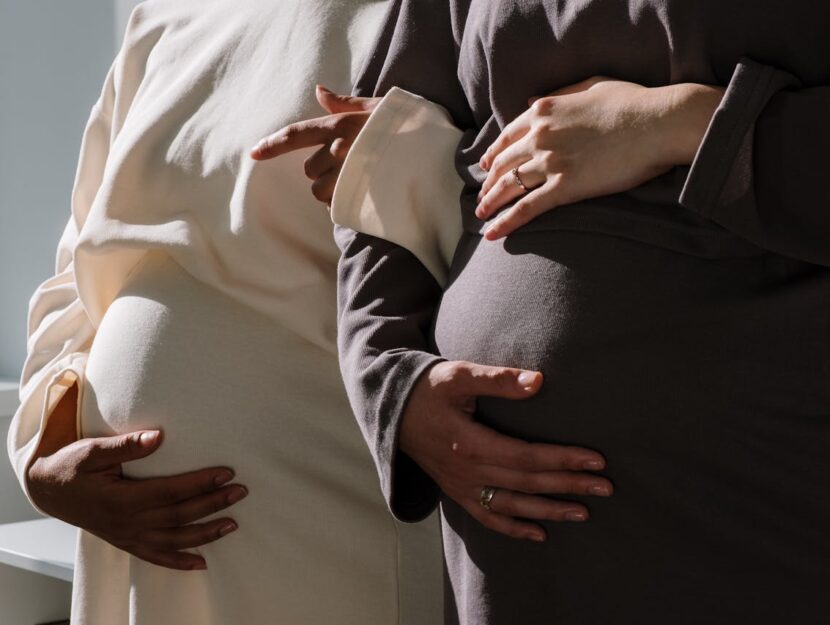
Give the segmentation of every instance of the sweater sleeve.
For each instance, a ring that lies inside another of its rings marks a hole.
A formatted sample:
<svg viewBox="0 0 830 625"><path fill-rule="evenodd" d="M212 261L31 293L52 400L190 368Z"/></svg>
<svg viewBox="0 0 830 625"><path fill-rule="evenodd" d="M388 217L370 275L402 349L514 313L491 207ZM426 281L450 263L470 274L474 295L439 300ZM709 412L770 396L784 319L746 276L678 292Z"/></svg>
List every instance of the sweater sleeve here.
<svg viewBox="0 0 830 625"><path fill-rule="evenodd" d="M351 404L377 466L382 490L392 513L401 521L419 521L435 508L438 498L438 486L409 458L397 450L400 422L409 395L421 375L440 358L430 351L428 333L442 291L436 279L414 254L399 244L337 225L334 234L342 253L338 269L338 337L341 369ZM429 99L444 108L456 126L469 125L471 115L457 77L457 58L453 11L454 3L446 0L395 0L355 90L358 95L384 95L396 86ZM394 206L384 206L386 211L407 210L403 193ZM447 211L459 211L458 196L443 208ZM386 168L407 169L407 161L386 164ZM430 180L421 180L420 184L429 186Z"/></svg>
<svg viewBox="0 0 830 625"><path fill-rule="evenodd" d="M111 131L111 112L114 99L113 70L110 70L101 97L93 108L84 135L72 199L72 212L57 248L55 274L38 287L29 302L27 353L20 380L20 403L11 423L7 441L8 453L25 495L32 501L27 486L26 475L51 413L66 392L76 383L82 393L87 358L95 333L95 329L78 294L73 256L78 237L101 182L109 150ZM80 407L81 393L77 400Z"/></svg>
<svg viewBox="0 0 830 625"><path fill-rule="evenodd" d="M830 125L826 122L830 107L830 86L804 87L797 78L786 71L745 58L738 64L722 101L715 113L691 167L680 197L681 204L769 251L819 265L830 266L830 186L826 177L830 169Z"/></svg>

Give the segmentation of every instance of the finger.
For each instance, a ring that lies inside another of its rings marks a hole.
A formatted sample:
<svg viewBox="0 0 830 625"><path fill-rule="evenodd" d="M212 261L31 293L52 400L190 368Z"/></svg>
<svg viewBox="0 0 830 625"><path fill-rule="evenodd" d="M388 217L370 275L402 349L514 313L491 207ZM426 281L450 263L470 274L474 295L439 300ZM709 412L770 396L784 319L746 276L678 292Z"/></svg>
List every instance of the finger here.
<svg viewBox="0 0 830 625"><path fill-rule="evenodd" d="M184 571L191 571L204 570L208 567L203 557L185 552L164 552L156 551L146 548L141 547L128 550L134 556L146 562L170 569Z"/></svg>
<svg viewBox="0 0 830 625"><path fill-rule="evenodd" d="M517 519L483 508L477 499L473 501L468 501L462 507L486 528L515 539L532 540L536 542L542 542L546 540L546 532L542 527L534 523Z"/></svg>
<svg viewBox="0 0 830 625"><path fill-rule="evenodd" d="M330 153L336 161L344 162L354 141L347 137L337 137L332 143L330 147Z"/></svg>
<svg viewBox="0 0 830 625"><path fill-rule="evenodd" d="M312 185L312 193L317 200L326 204L330 204L333 197L337 181L340 173L341 168L339 165L316 180Z"/></svg>
<svg viewBox="0 0 830 625"><path fill-rule="evenodd" d="M464 425L466 430L453 447L454 452L462 455L469 463L526 472L573 471L601 471L606 467L605 458L598 452L580 447L543 443L532 443L502 434L478 422L470 421Z"/></svg>
<svg viewBox="0 0 830 625"><path fill-rule="evenodd" d="M527 194L506 210L489 226L483 235L487 240L494 241L508 235L529 222L539 215L555 208L559 205L559 183L561 179L561 174L555 174L548 182Z"/></svg>
<svg viewBox="0 0 830 625"><path fill-rule="evenodd" d="M475 212L478 219L485 219L495 214L505 206L544 184L547 174L540 166L538 160L534 160L515 170L508 171L498 179L495 184L480 201ZM524 187L519 184L516 178L517 174Z"/></svg>
<svg viewBox="0 0 830 625"><path fill-rule="evenodd" d="M521 140L512 144L499 154L495 158L488 172L488 175L483 184L478 199L480 200L487 194L500 178L516 167L518 167L532 160L533 156L527 142Z"/></svg>
<svg viewBox="0 0 830 625"><path fill-rule="evenodd" d="M114 436L86 439L80 442L85 446L83 459L79 463L79 468L85 471L99 471L130 461L147 457L157 450L161 442L162 436L161 432L157 430L149 430Z"/></svg>
<svg viewBox="0 0 830 625"><path fill-rule="evenodd" d="M330 113L354 112L363 111L372 111L377 105L381 98L369 98L353 96L349 95L337 94L321 85L317 85L316 90L316 97L321 106Z"/></svg>
<svg viewBox="0 0 830 625"><path fill-rule="evenodd" d="M161 528L169 528L180 527L196 521L227 508L247 497L249 491L243 486L234 484L208 494L195 497L185 501L141 514L139 520L145 526Z"/></svg>
<svg viewBox="0 0 830 625"><path fill-rule="evenodd" d="M496 140L486 151L479 163L482 169L488 170L496 156L503 151L510 145L522 138L530 130L531 110L528 110L506 126L500 135Z"/></svg>
<svg viewBox="0 0 830 625"><path fill-rule="evenodd" d="M544 495L578 495L608 497L613 494L613 484L605 477L579 471L545 471L539 472L525 471L495 466L482 468L480 475L481 481L498 488L527 494Z"/></svg>
<svg viewBox="0 0 830 625"><path fill-rule="evenodd" d="M525 519L546 520L560 522L585 522L589 517L588 509L583 505L576 503L557 501L543 497L530 495L499 489L492 498L490 504L490 510L507 517L517 517Z"/></svg>
<svg viewBox="0 0 830 625"><path fill-rule="evenodd" d="M233 519L225 518L204 523L193 524L171 529L153 529L141 533L139 540L143 546L155 551L177 551L197 547L214 542L239 529L237 524Z"/></svg>
<svg viewBox="0 0 830 625"><path fill-rule="evenodd" d="M307 178L311 180L316 180L335 166L336 161L331 152L331 144L326 144L318 150L304 162L304 172Z"/></svg>
<svg viewBox="0 0 830 625"><path fill-rule="evenodd" d="M542 373L513 368L488 366L456 360L447 370L445 379L441 381L440 387L451 396L458 398L463 398L483 396L513 399L522 399L532 396L541 388L542 380Z"/></svg>
<svg viewBox="0 0 830 625"><path fill-rule="evenodd" d="M300 122L289 125L261 140L251 151L250 156L256 160L265 160L277 157L296 150L332 142L336 135L335 131L339 117L335 115L330 115Z"/></svg>
<svg viewBox="0 0 830 625"><path fill-rule="evenodd" d="M125 480L125 488L140 510L155 509L187 500L197 496L212 493L229 482L234 478L234 473L231 469L224 467L216 467L168 477L137 480Z"/></svg>

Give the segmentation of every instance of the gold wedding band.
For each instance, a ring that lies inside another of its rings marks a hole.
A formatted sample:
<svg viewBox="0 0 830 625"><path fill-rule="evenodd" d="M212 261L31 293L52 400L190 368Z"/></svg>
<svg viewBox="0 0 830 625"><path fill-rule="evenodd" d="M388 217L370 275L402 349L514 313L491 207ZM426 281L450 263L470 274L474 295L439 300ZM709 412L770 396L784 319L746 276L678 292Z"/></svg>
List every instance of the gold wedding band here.
<svg viewBox="0 0 830 625"><path fill-rule="evenodd" d="M512 170L514 182L526 192L530 191L526 186L521 179L518 166Z"/></svg>
<svg viewBox="0 0 830 625"><path fill-rule="evenodd" d="M484 486L481 491L480 496L479 502L481 506L487 510L491 510L490 505L493 498L495 494L497 489L493 487L489 486Z"/></svg>

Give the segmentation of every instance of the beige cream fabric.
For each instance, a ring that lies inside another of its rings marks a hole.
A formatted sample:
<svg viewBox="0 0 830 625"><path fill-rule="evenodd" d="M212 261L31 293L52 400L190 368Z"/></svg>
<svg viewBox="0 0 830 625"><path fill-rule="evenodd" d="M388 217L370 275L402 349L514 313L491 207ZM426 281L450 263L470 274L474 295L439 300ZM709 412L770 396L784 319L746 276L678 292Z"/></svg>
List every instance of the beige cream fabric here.
<svg viewBox="0 0 830 625"><path fill-rule="evenodd" d="M441 285L445 284L451 259L461 234L461 212L445 209L457 203L464 185L454 166L455 152L463 133L455 127L444 107L394 86L384 97L357 138L344 164L332 202L331 213L334 223L393 242L409 250L421 261Z"/></svg>
<svg viewBox="0 0 830 625"><path fill-rule="evenodd" d="M436 526L402 527L388 517L368 455L343 395L335 358L335 266L338 256L326 210L312 199L300 168L305 152L268 163L254 163L247 151L259 138L291 121L323 113L313 100L314 82L349 91L388 3L356 0L335 3L305 0L150 0L137 8L84 136L69 222L59 244L55 275L41 286L30 301L28 354L21 380L21 404L9 432L9 453L21 481L52 407L74 380L80 384L79 434L95 435L141 427L163 427L169 435L160 454L126 468L139 477L221 463L239 464L239 479L256 485L237 511L240 531L203 551L211 568L204 574L172 574L131 558L86 533L81 534L73 619L75 625L197 623L434 623L440 620L440 559ZM189 361L169 347L186 335ZM260 342L250 340L252 327L269 334ZM212 302L210 311L188 308L195 301ZM237 353L218 366L232 345L240 346ZM207 348L223 344L221 354Z"/></svg>

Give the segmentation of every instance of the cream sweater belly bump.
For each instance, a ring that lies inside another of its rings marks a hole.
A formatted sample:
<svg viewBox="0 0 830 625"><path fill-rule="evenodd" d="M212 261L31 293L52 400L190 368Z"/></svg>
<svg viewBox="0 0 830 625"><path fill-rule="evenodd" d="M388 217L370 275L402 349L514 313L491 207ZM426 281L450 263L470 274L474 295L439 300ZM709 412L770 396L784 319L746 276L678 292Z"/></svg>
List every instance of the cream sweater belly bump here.
<svg viewBox="0 0 830 625"><path fill-rule="evenodd" d="M241 527L236 533L199 550L208 562L208 571L180 573L147 564L82 531L72 621L78 625L273 623L440 623L440 550L435 525L400 526L388 516L369 455L343 393L334 350L336 249L326 211L309 196L301 170L302 155L262 165L249 160L246 152L256 139L287 123L316 113L311 85L319 81L347 91L366 54L384 10L385 2L211 2L150 0L138 8L85 134L70 219L58 250L56 275L41 287L31 301L29 356L22 377L21 403L8 443L17 474L23 475L51 410L69 381L80 380L79 434L95 436L149 427L164 429L166 442L155 455L124 467L132 477L162 475L222 464L233 467L252 494L231 511Z"/></svg>

